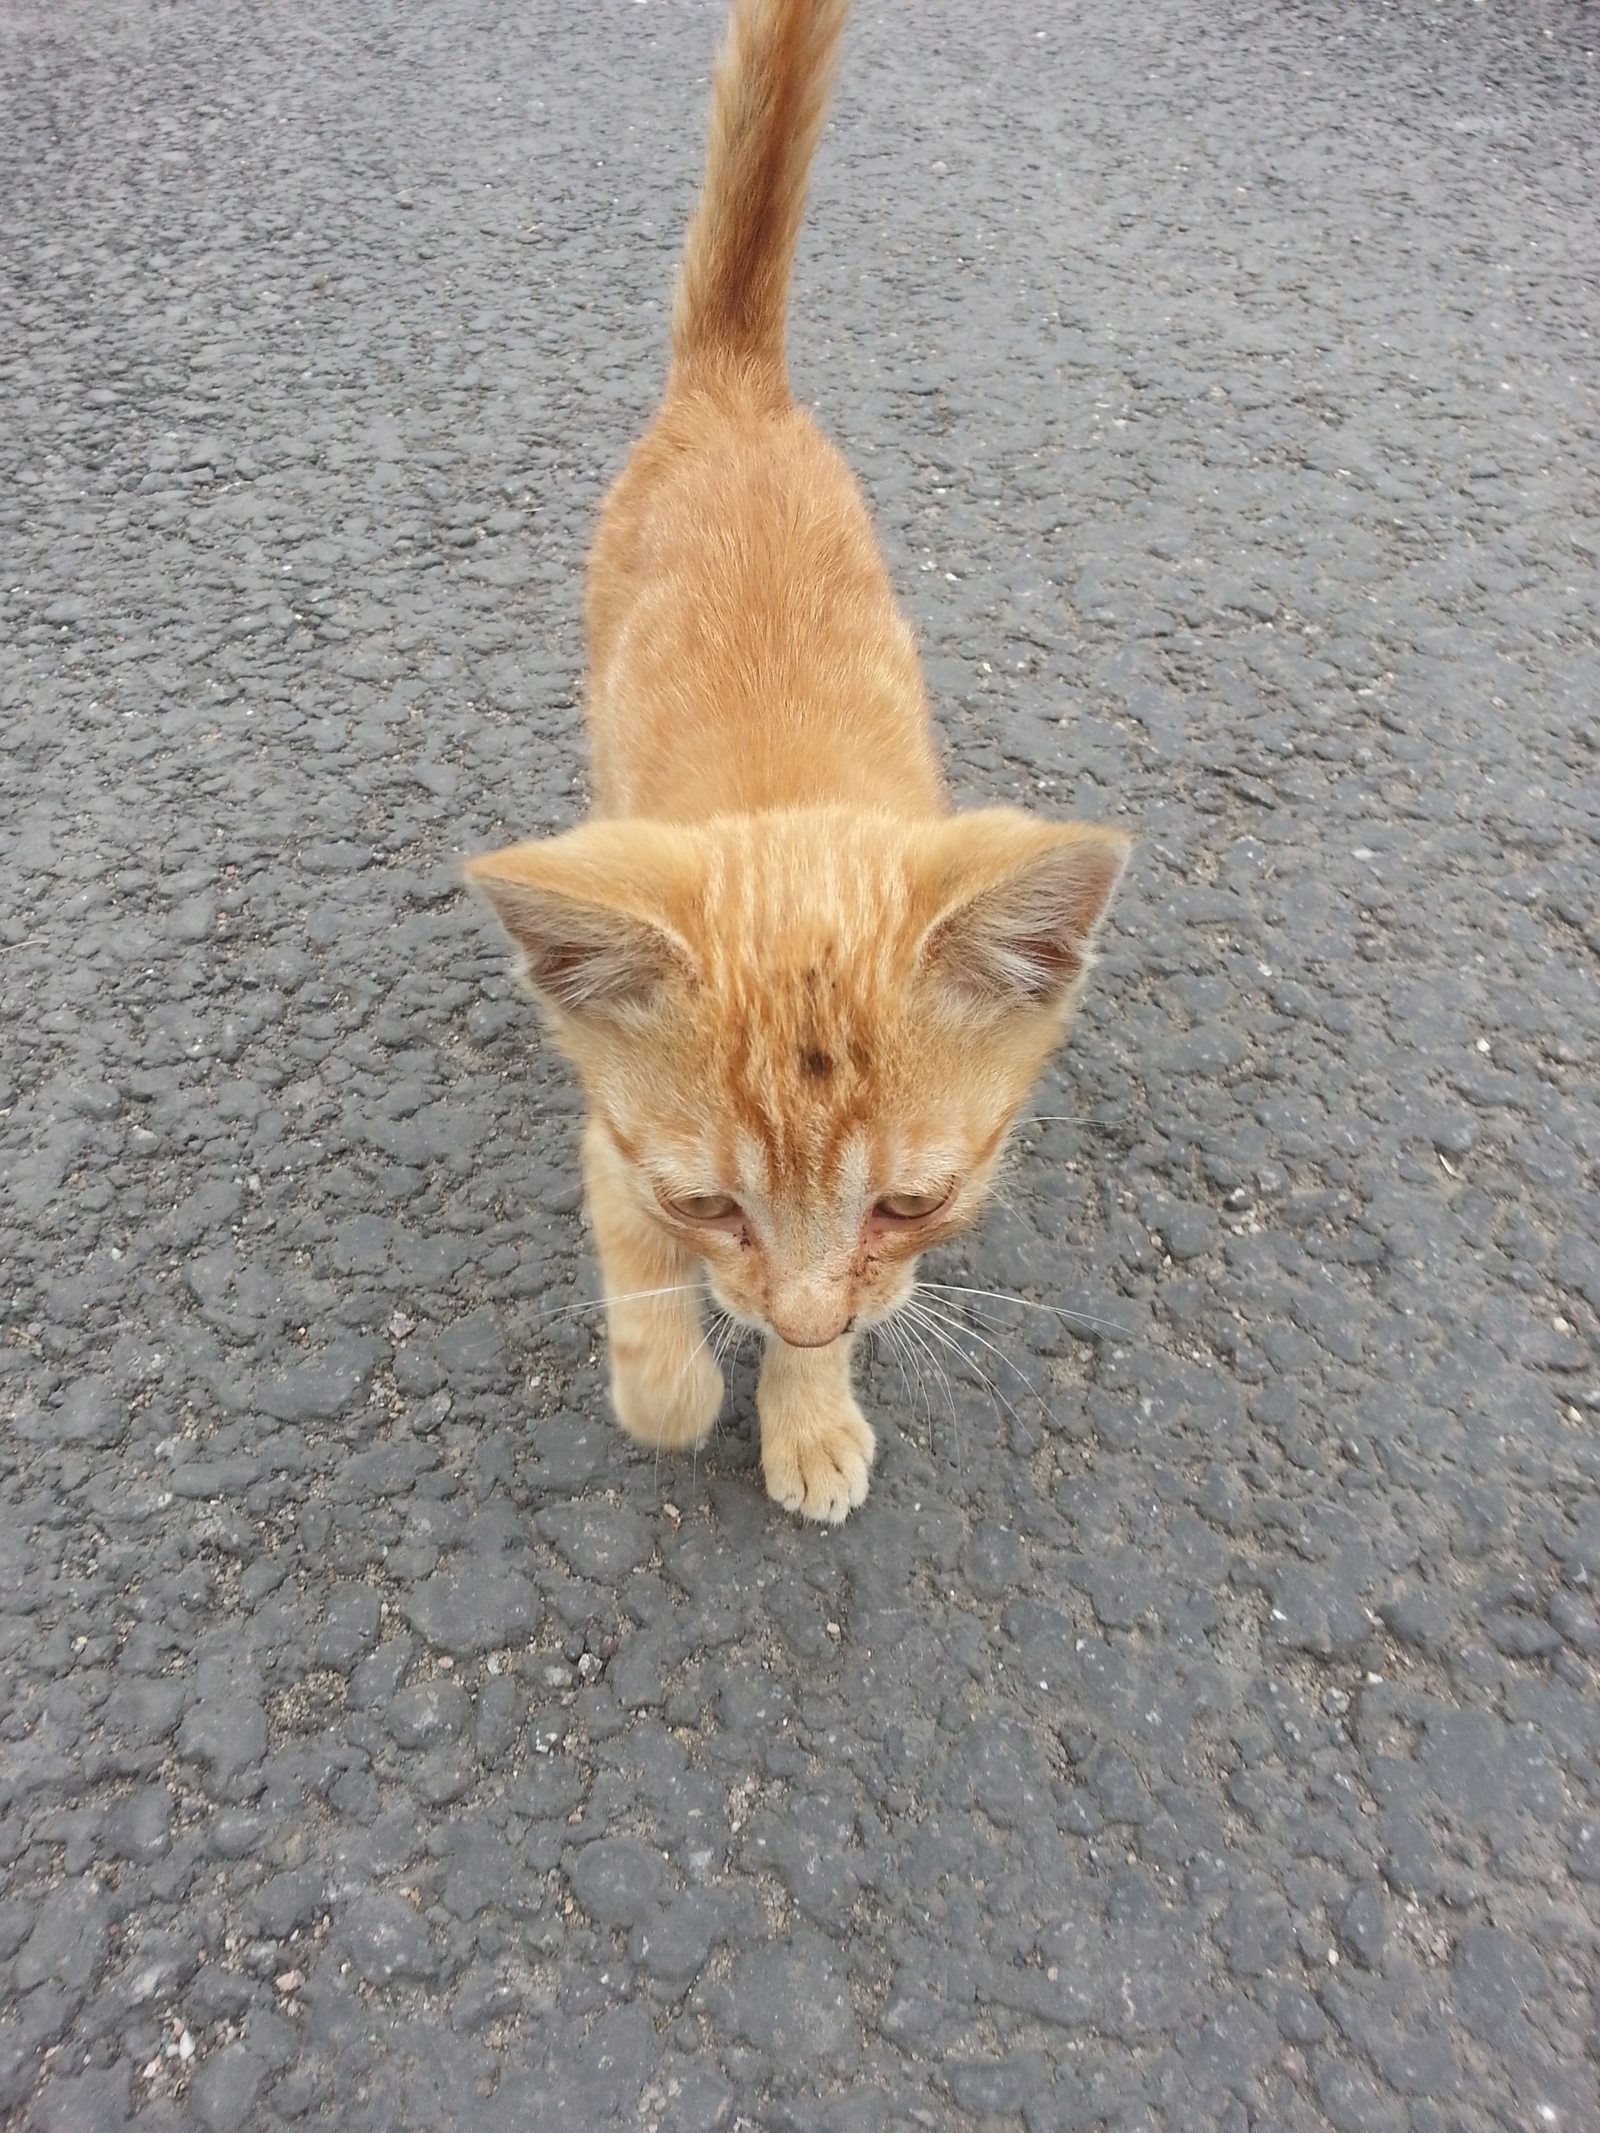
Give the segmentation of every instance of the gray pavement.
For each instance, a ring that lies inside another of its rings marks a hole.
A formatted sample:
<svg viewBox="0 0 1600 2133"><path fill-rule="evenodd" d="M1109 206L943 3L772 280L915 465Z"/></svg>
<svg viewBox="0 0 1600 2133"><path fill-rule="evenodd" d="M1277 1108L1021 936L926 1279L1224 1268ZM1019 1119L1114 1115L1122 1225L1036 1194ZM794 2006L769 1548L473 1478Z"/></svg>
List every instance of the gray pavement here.
<svg viewBox="0 0 1600 2133"><path fill-rule="evenodd" d="M993 1219L940 1277L980 1294L918 1385L877 1361L865 1389L884 1452L867 1507L836 1534L798 1529L760 1493L747 1356L710 1456L656 1467L612 1430L575 1174L576 1102L455 877L458 856L581 812L579 575L599 496L658 393L674 256L697 176L717 1L7 5L0 7L0 1256L0 2110L42 2133L119 2128L1069 2128L1594 2133L1600 1876L1600 1142L1596 11L1558 5L862 4L819 168L796 290L795 377L859 468L923 644L958 794L1124 821L1141 841L1085 1015L1019 1139Z"/></svg>

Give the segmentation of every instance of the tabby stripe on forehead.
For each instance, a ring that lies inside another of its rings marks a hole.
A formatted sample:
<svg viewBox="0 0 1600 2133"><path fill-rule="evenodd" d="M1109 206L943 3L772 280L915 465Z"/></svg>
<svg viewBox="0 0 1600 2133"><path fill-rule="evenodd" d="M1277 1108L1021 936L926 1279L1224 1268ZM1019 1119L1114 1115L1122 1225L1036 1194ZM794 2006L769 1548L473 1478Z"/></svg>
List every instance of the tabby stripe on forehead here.
<svg viewBox="0 0 1600 2133"><path fill-rule="evenodd" d="M859 1107L852 1116L841 1118L834 1134L824 1149L821 1167L822 1180L841 1205L858 1201L864 1204L871 1167L869 1153L869 1119L865 1107Z"/></svg>
<svg viewBox="0 0 1600 2133"><path fill-rule="evenodd" d="M641 1144L617 1122L614 1117L607 1120L612 1141L625 1162L635 1164L641 1159Z"/></svg>
<svg viewBox="0 0 1600 2133"><path fill-rule="evenodd" d="M1004 1140L1012 1125L1012 1118L1008 1113L1001 1117L988 1134L978 1145L972 1167L981 1170L989 1163Z"/></svg>

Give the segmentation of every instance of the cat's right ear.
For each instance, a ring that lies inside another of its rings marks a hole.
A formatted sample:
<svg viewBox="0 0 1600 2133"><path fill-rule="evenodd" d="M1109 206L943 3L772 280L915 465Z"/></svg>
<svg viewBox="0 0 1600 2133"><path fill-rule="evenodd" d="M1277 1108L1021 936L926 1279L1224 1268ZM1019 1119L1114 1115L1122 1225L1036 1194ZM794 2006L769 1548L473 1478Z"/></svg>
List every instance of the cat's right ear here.
<svg viewBox="0 0 1600 2133"><path fill-rule="evenodd" d="M560 837L506 848L469 861L464 870L468 885L489 904L520 953L525 977L536 995L561 1016L636 1019L656 1005L666 987L694 981L694 958L673 917L697 886L698 869L691 839L663 824L607 821L588 825Z"/></svg>

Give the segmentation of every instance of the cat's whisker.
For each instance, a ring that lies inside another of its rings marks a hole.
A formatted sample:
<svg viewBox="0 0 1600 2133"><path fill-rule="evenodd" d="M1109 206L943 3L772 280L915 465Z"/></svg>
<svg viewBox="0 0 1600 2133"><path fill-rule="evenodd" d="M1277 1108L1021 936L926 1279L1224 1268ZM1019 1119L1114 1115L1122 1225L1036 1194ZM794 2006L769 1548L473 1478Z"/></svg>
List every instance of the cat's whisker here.
<svg viewBox="0 0 1600 2133"><path fill-rule="evenodd" d="M676 1391L686 1372L691 1369L696 1359L708 1346L716 1329L716 1316L703 1332L701 1338L680 1365L667 1391L667 1400ZM657 1486L659 1486L659 1466L662 1449L662 1431L665 1425L664 1419L658 1434L655 1447L655 1471Z"/></svg>
<svg viewBox="0 0 1600 2133"><path fill-rule="evenodd" d="M880 1324L868 1328L868 1340L875 1359L886 1350L899 1373L913 1425L915 1420L915 1399L903 1356L888 1327Z"/></svg>
<svg viewBox="0 0 1600 2133"><path fill-rule="evenodd" d="M934 1403L925 1368L926 1351L913 1344L909 1329L895 1321L887 1321L884 1327L894 1344L904 1379L909 1365L910 1376L908 1394L913 1430L915 1425L916 1396L920 1390L928 1423L930 1456L934 1450Z"/></svg>
<svg viewBox="0 0 1600 2133"><path fill-rule="evenodd" d="M716 1359L719 1369L729 1365L737 1359L750 1329L744 1326L728 1312L720 1313L722 1326L716 1351Z"/></svg>
<svg viewBox="0 0 1600 2133"><path fill-rule="evenodd" d="M936 1314L926 1305L908 1303L905 1307L908 1324L919 1328L925 1336L930 1336L959 1357L961 1361L978 1374L981 1382L990 1385L987 1375L953 1336L961 1333L970 1338L977 1338L970 1327L955 1319Z"/></svg>
<svg viewBox="0 0 1600 2133"><path fill-rule="evenodd" d="M722 1308L714 1306L711 1313L710 1328L715 1337L712 1350L714 1360L719 1370L723 1368L730 1346L739 1330L736 1320ZM691 1485L694 1496L698 1495L698 1461L700 1441L691 1448ZM711 1434L715 1434L720 1422L720 1411L713 1419Z"/></svg>
<svg viewBox="0 0 1600 2133"><path fill-rule="evenodd" d="M996 1303L1017 1305L1024 1309L1042 1312L1057 1318L1070 1330L1080 1326L1125 1339L1135 1339L1132 1329L1094 1315L1046 1304L1008 1292L993 1291L934 1282L920 1281L918 1287L946 1298L960 1296L975 1299L966 1308L977 1310L981 1299L990 1299Z"/></svg>
<svg viewBox="0 0 1600 2133"><path fill-rule="evenodd" d="M937 1351L930 1345L925 1332L920 1330L909 1297L900 1307L899 1329L914 1354L920 1354L932 1367L943 1387L952 1422L952 1438L955 1445L957 1470L961 1465L960 1434L959 1421L949 1376ZM935 1445L932 1401L930 1396L928 1406L930 1456L935 1456Z"/></svg>
<svg viewBox="0 0 1600 2133"><path fill-rule="evenodd" d="M1133 1331L1114 1322L1088 1314L1038 1302L1010 1292L1002 1292L954 1284L935 1282L919 1278L918 1289L940 1294L992 1299L999 1302L1015 1304L1025 1309L1045 1312L1058 1318L1070 1328L1074 1322L1128 1340L1135 1338Z"/></svg>
<svg viewBox="0 0 1600 2133"><path fill-rule="evenodd" d="M923 1317L924 1323L935 1322L972 1340L1012 1371L1039 1406L1048 1423L1050 1412L1047 1404L1029 1377L1004 1350L958 1316L944 1312L929 1304L913 1305ZM1030 1440L1029 1449L1033 1448L1031 1435L1011 1405L981 1370L980 1375Z"/></svg>
<svg viewBox="0 0 1600 2133"><path fill-rule="evenodd" d="M933 1385L929 1381L929 1365L931 1361L936 1378L944 1385L943 1373L937 1361L922 1344L914 1340L910 1327L897 1327L897 1337L903 1346L912 1375L913 1386L921 1392L927 1425L930 1456L935 1452L936 1408ZM915 1397L911 1404L913 1425L915 1421ZM953 1428L955 1419L952 1413Z"/></svg>
<svg viewBox="0 0 1600 2133"><path fill-rule="evenodd" d="M930 1318L972 1339L1007 1366L1036 1399L1040 1397L1027 1374L1006 1352L962 1315L958 1308L947 1304L935 1305L922 1300L919 1295L913 1306L926 1318Z"/></svg>
<svg viewBox="0 0 1600 2133"><path fill-rule="evenodd" d="M925 1305L918 1302L914 1287L898 1312L900 1331L916 1342L937 1371L945 1389L945 1400L951 1411L951 1425L956 1425L956 1408L947 1370L936 1349L928 1347L925 1336L935 1330Z"/></svg>
<svg viewBox="0 0 1600 2133"><path fill-rule="evenodd" d="M1036 1441L1013 1405L977 1361L951 1335L929 1322L925 1327L925 1332L956 1356L966 1373L1003 1409L1026 1441L1025 1449L1030 1451L1036 1448Z"/></svg>
<svg viewBox="0 0 1600 2133"><path fill-rule="evenodd" d="M1039 1398L1025 1369L967 1318L956 1303L928 1303L922 1294L923 1283L919 1282L911 1308L926 1318L932 1318L952 1331L964 1334L996 1357Z"/></svg>
<svg viewBox="0 0 1600 2133"><path fill-rule="evenodd" d="M559 1318L658 1298L664 1296L699 1292L702 1285L697 1282L668 1285L658 1288L612 1296L608 1295L556 1307L540 1315L534 1322L535 1327L541 1327Z"/></svg>
<svg viewBox="0 0 1600 2133"><path fill-rule="evenodd" d="M873 1329L875 1333L881 1332L888 1343L900 1373L914 1422L916 1398L920 1393L926 1405L929 1397L926 1386L916 1368L916 1359L903 1332L892 1319Z"/></svg>
<svg viewBox="0 0 1600 2133"><path fill-rule="evenodd" d="M916 1360L909 1347L902 1329L898 1329L891 1320L886 1320L870 1329L874 1339L880 1332L884 1335L901 1376L914 1431L916 1397L917 1389L921 1390L928 1413L930 1432L930 1451L932 1442L932 1402L926 1386L922 1381L920 1371L914 1377L908 1376L907 1365L908 1359L915 1371Z"/></svg>

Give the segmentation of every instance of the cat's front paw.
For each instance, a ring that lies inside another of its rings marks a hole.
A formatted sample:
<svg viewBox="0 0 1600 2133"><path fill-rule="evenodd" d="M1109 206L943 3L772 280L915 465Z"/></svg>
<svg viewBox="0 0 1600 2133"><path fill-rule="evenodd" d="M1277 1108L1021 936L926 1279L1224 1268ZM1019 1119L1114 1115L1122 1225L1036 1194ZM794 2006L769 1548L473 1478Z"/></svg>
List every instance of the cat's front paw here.
<svg viewBox="0 0 1600 2133"><path fill-rule="evenodd" d="M695 1448L705 1440L715 1421L723 1399L724 1382L720 1371L703 1348L676 1368L648 1368L635 1364L614 1363L611 1383L613 1408L624 1431L652 1450L672 1452Z"/></svg>
<svg viewBox="0 0 1600 2133"><path fill-rule="evenodd" d="M770 1426L763 1414L762 1461L768 1494L786 1509L814 1521L837 1524L866 1499L876 1447L874 1434L852 1397L823 1414L808 1416L802 1426Z"/></svg>

